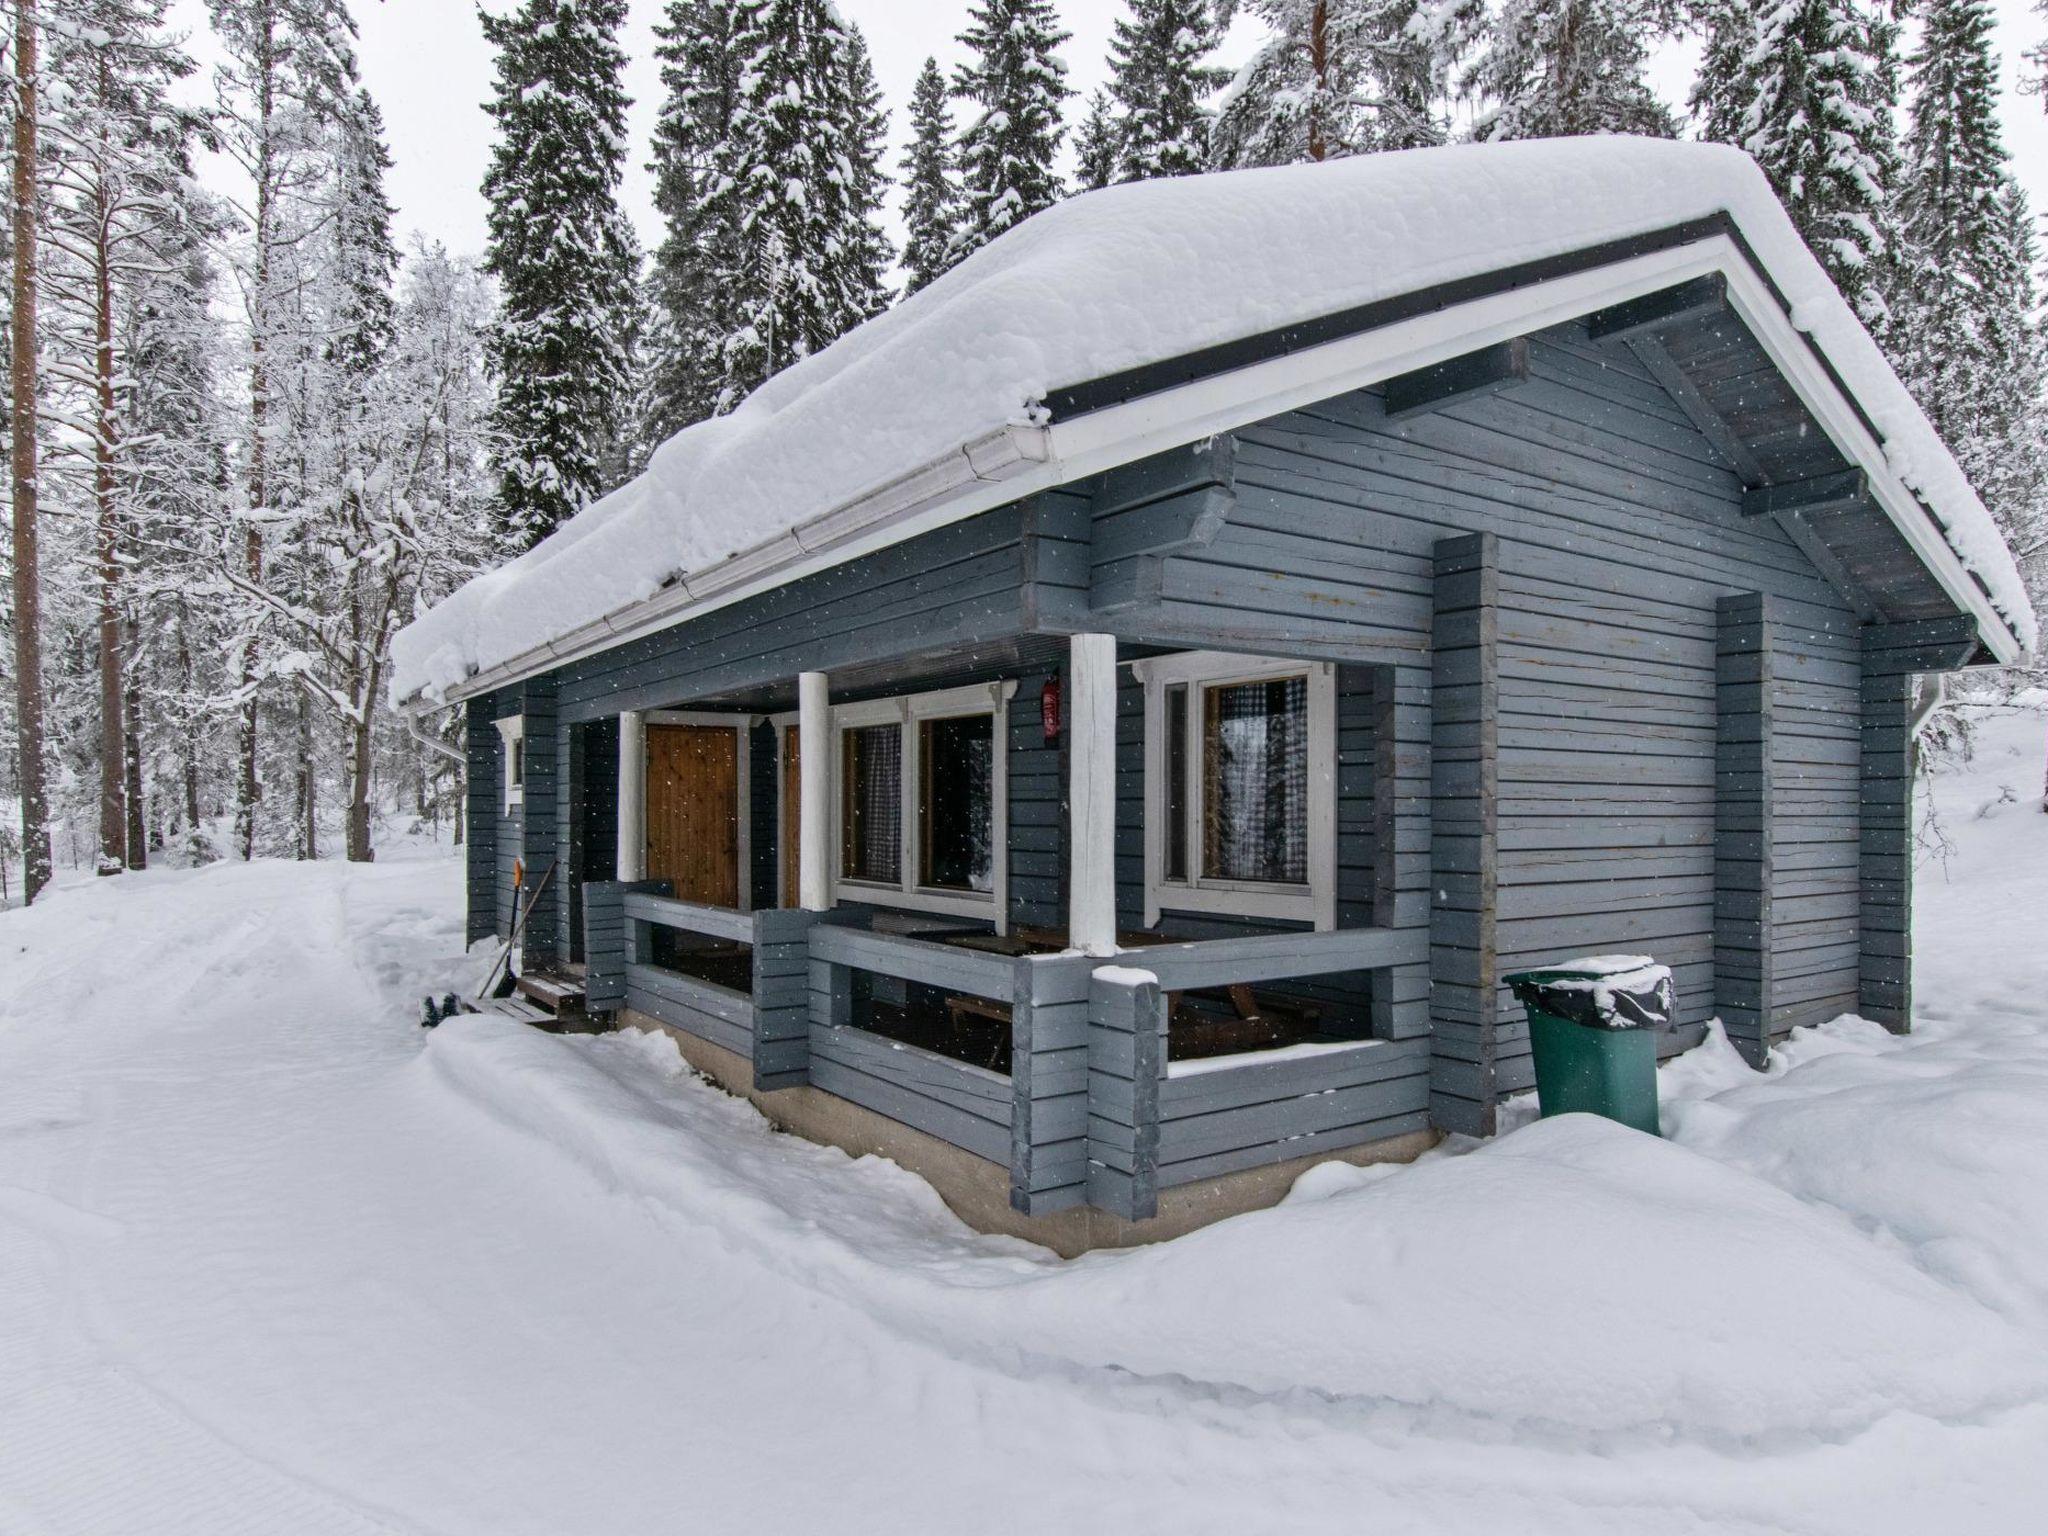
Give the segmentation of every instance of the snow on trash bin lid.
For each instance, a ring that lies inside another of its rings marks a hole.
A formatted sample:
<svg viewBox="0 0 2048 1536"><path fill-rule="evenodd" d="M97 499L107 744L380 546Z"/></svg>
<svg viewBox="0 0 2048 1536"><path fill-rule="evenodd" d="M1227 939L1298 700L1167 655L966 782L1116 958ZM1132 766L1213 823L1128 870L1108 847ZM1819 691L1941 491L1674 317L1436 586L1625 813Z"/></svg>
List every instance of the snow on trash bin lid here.
<svg viewBox="0 0 2048 1536"><path fill-rule="evenodd" d="M1671 968L1645 955L1598 955L1577 958L1506 977L1525 1004L1524 986L1535 992L1552 994L1553 1003L1565 1000L1565 1006L1551 1009L1584 1024L1613 1028L1661 1027L1670 1024L1676 1007Z"/></svg>

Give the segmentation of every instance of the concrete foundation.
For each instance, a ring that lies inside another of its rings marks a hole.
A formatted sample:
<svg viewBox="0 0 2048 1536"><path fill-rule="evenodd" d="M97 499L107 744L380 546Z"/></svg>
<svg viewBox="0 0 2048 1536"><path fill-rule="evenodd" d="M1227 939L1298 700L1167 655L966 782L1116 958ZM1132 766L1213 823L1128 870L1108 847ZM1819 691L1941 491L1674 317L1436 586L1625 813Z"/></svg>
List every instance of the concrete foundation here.
<svg viewBox="0 0 2048 1536"><path fill-rule="evenodd" d="M1319 1163L1339 1161L1357 1165L1412 1160L1440 1140L1435 1131L1422 1131L1247 1170L1160 1191L1158 1216L1136 1223L1087 1206L1035 1217L1018 1213L1009 1206L1009 1169L864 1107L808 1086L755 1092L751 1062L737 1054L628 1008L615 1015L619 1025L667 1034L690 1065L731 1094L747 1099L777 1128L857 1155L883 1156L927 1180L954 1213L976 1230L1022 1237L1070 1258L1097 1248L1121 1247L1173 1238L1227 1217L1277 1204L1302 1172Z"/></svg>

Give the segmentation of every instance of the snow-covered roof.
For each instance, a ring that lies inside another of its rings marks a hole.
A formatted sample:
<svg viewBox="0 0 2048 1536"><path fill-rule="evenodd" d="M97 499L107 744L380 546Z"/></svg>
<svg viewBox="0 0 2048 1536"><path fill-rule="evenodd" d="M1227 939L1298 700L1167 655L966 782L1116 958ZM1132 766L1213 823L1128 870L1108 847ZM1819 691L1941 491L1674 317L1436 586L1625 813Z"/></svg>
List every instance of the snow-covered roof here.
<svg viewBox="0 0 2048 1536"><path fill-rule="evenodd" d="M1608 137L1452 147L1127 185L1070 199L1028 220L931 286L769 381L730 415L688 428L658 449L645 473L581 512L530 552L470 582L399 633L394 648L393 695L433 700L535 669L663 622L742 594L741 577L779 580L933 526L930 514L964 516L1062 476L1056 432L1042 404L1053 391L1366 304L1724 214L1882 441L1884 466L1932 515L1939 540L1916 528L1921 557L1955 555L2019 647L2034 649L2037 627L2011 554L1959 467L1810 253L1752 160L1726 146ZM1982 616L1986 603L1951 571L1950 590Z"/></svg>

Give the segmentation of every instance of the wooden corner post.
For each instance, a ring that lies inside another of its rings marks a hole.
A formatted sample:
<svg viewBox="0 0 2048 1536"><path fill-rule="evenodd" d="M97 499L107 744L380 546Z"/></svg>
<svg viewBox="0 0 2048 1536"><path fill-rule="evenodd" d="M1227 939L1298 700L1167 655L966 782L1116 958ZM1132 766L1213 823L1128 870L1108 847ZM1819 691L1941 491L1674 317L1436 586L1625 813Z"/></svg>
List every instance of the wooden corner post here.
<svg viewBox="0 0 2048 1536"><path fill-rule="evenodd" d="M1483 533L1443 539L1434 546L1431 705L1431 851L1432 885L1430 968L1431 1063L1430 1110L1432 1124L1442 1130L1492 1135L1499 1093L1497 1073L1499 986L1496 909L1498 829L1498 542L1495 534Z"/></svg>
<svg viewBox="0 0 2048 1536"><path fill-rule="evenodd" d="M1762 1068L1768 1059L1774 982L1773 853L1773 653L1769 602L1761 593L1721 596L1717 604L1715 831L1714 1007L1735 1047L1752 1066Z"/></svg>

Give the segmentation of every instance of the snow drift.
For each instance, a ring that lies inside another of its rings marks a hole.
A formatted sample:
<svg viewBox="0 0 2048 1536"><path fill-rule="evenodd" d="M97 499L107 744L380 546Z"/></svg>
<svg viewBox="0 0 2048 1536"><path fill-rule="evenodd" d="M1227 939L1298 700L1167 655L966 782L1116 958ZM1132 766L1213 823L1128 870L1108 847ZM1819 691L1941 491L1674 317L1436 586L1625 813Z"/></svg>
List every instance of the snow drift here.
<svg viewBox="0 0 2048 1536"><path fill-rule="evenodd" d="M396 637L392 696L436 698L464 680L647 599L669 583L775 539L1011 424L1036 420L1048 391L1357 305L1721 213L1730 215L1806 330L1872 418L1902 479L1930 505L1949 542L2029 649L2035 623L2009 551L1952 457L1810 253L1752 160L1726 146L1608 137L1449 147L1124 185L1070 199L1031 218L916 295L769 381L729 416L690 427L659 448L645 473L580 513L532 551L459 589Z"/></svg>
<svg viewBox="0 0 2048 1536"><path fill-rule="evenodd" d="M441 1027L426 1056L440 1079L578 1160L609 1189L657 1207L683 1245L742 1240L778 1276L832 1296L913 1344L1036 1374L1112 1373L1286 1400L1324 1398L1352 1412L1395 1411L1441 1433L1527 1428L1570 1437L1613 1436L1761 1445L1783 1435L1842 1437L1902 1411L1942 1420L1972 1418L2048 1392L2048 1356L1992 1311L1959 1298L1899 1256L1873 1247L1844 1219L1675 1145L1581 1115L1541 1122L1467 1156L1434 1158L1406 1171L1323 1169L1304 1198L1161 1245L1060 1263L1020 1244L953 1233L925 1185L890 1166L768 1136L756 1116L694 1101L716 1092L691 1083L658 1098L633 1085L650 1060L680 1077L681 1057L659 1036L587 1045L476 1016Z"/></svg>

